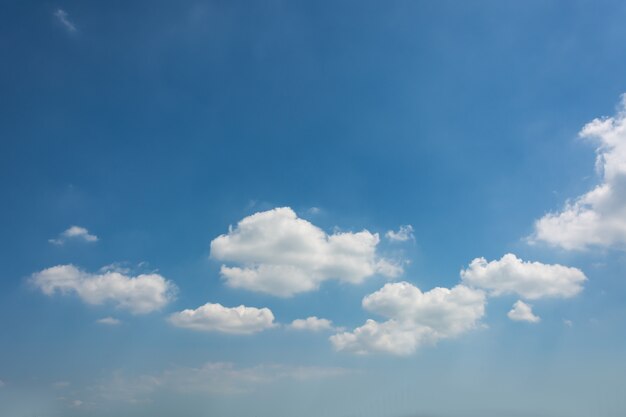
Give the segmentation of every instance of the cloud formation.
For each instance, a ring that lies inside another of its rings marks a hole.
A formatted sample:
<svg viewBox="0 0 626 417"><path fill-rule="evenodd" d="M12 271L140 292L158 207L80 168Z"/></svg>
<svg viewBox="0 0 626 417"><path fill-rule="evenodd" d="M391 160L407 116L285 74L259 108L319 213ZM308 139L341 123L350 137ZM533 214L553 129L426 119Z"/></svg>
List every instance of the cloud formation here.
<svg viewBox="0 0 626 417"><path fill-rule="evenodd" d="M208 303L195 309L188 309L172 314L169 318L169 322L178 327L186 328L198 331L211 331L235 334L250 334L259 332L274 327L274 316L270 309L264 308L247 307L243 305L233 308L225 307L220 304Z"/></svg>
<svg viewBox="0 0 626 417"><path fill-rule="evenodd" d="M97 274L85 272L70 264L52 267L33 274L30 280L31 284L42 291L46 295L51 296L57 293L65 294L74 293L85 303L93 305L100 305L108 302L112 303L118 308L128 310L134 314L145 314L162 308L174 298L176 287L172 282L157 274L144 274L133 277L116 272L108 272Z"/></svg>
<svg viewBox="0 0 626 417"><path fill-rule="evenodd" d="M501 259L489 262L484 258L477 258L472 261L467 269L460 272L463 283L469 286L488 290L490 296L497 296L509 294L516 294L527 299L536 299L549 297L568 298L575 296L583 290L582 285L587 279L584 273L576 268L563 266L558 264L545 264L538 262L525 262L510 253L505 255Z"/></svg>
<svg viewBox="0 0 626 417"><path fill-rule="evenodd" d="M518 300L513 306L513 308L506 314L510 319L516 321L524 321L532 323L538 323L541 319L537 316L533 314L532 310L532 306L527 304L520 300Z"/></svg>
<svg viewBox="0 0 626 417"><path fill-rule="evenodd" d="M62 245L70 240L91 243L97 242L99 240L97 236L90 234L87 229L79 226L72 226L60 234L57 239L49 239L49 242L56 245Z"/></svg>
<svg viewBox="0 0 626 417"><path fill-rule="evenodd" d="M410 225L404 225L400 226L398 231L389 230L385 235L387 239L393 242L403 242L414 239L413 231L413 227Z"/></svg>
<svg viewBox="0 0 626 417"><path fill-rule="evenodd" d="M370 319L364 325L349 332L338 333L330 337L330 341L337 350L363 354L378 352L400 355L407 355L416 351L420 346L435 344L438 340L455 337L475 328L484 314L486 299L483 291L469 288L463 285L457 285L451 289L438 287L424 293L418 288L407 282L387 283L383 288L365 297L362 302L362 306L366 310L389 319L381 323Z"/></svg>
<svg viewBox="0 0 626 417"><path fill-rule="evenodd" d="M74 23L69 20L69 17L67 12L61 9L57 9L53 14L57 19L65 28L68 32L73 33L77 31L77 29Z"/></svg>
<svg viewBox="0 0 626 417"><path fill-rule="evenodd" d="M579 135L583 138L594 140L597 144L596 168L601 178L601 183L588 192L567 203L561 211L547 214L535 222L533 235L529 237L530 244L539 241L568 250L583 250L593 246L626 248L626 94L623 94L615 116L595 119L583 127Z"/></svg>
<svg viewBox="0 0 626 417"><path fill-rule="evenodd" d="M316 332L330 330L334 330L334 328L331 321L327 319L319 318L315 316L312 316L305 319L297 319L292 322L289 326L290 329L308 331Z"/></svg>
<svg viewBox="0 0 626 417"><path fill-rule="evenodd" d="M379 257L376 251L380 235L365 230L356 233L348 232L328 234L308 221L297 217L296 213L288 206L257 213L242 219L234 229L230 228L228 233L218 237L211 242L211 257L216 260L238 264L239 266L222 265L220 271L228 286L266 293L282 297L289 297L298 293L316 290L324 280L336 279L342 282L356 284L375 274L393 277L402 274L402 267Z"/></svg>

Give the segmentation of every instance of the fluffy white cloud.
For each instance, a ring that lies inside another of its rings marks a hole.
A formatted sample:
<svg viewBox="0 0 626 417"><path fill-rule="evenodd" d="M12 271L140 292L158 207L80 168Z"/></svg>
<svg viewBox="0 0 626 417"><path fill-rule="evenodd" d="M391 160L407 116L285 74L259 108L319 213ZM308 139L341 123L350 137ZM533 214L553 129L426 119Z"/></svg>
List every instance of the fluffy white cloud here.
<svg viewBox="0 0 626 417"><path fill-rule="evenodd" d="M484 314L485 304L485 293L459 284L451 289L438 287L424 293L408 282L388 283L380 290L365 297L362 302L364 309L390 319L382 323L370 319L362 326L351 332L338 333L329 338L335 349L362 354L374 352L381 352L399 355L409 355L422 345L436 343L439 339L451 338L475 328Z"/></svg>
<svg viewBox="0 0 626 417"><path fill-rule="evenodd" d="M389 230L385 235L390 241L394 242L403 242L414 239L413 231L413 227L410 225L404 225L400 226L398 231Z"/></svg>
<svg viewBox="0 0 626 417"><path fill-rule="evenodd" d="M595 119L583 127L579 135L596 141L598 145L597 150L596 168L601 178L601 183L590 191L565 204L564 208L559 212L548 214L536 221L534 234L528 239L530 243L541 241L568 250L580 250L595 246L626 248L626 93L622 99L616 115L612 117Z"/></svg>
<svg viewBox="0 0 626 417"><path fill-rule="evenodd" d="M98 237L89 233L88 229L78 226L72 226L58 235L60 236L55 239L49 239L49 242L56 245L63 245L66 241L71 240L87 242L92 243L98 241Z"/></svg>
<svg viewBox="0 0 626 417"><path fill-rule="evenodd" d="M532 310L532 306L527 304L520 300L518 300L513 306L513 308L509 311L507 315L511 320L518 321L526 321L532 323L538 323L541 319L537 316L533 314Z"/></svg>
<svg viewBox="0 0 626 417"><path fill-rule="evenodd" d="M77 31L77 29L74 23L69 20L69 17L67 12L61 9L57 9L53 14L57 19L65 28L67 31L72 33Z"/></svg>
<svg viewBox="0 0 626 417"><path fill-rule="evenodd" d="M157 274L144 274L132 277L116 272L109 272L98 274L85 272L72 265L58 265L33 274L29 281L46 295L51 296L58 292L62 294L75 293L86 303L94 305L100 305L107 302L111 302L119 308L129 310L135 314L142 314L161 309L173 299L177 288L172 282Z"/></svg>
<svg viewBox="0 0 626 417"><path fill-rule="evenodd" d="M113 326L121 324L121 321L118 319L108 316L110 317L105 317L97 320L96 322L100 324L108 325Z"/></svg>
<svg viewBox="0 0 626 417"><path fill-rule="evenodd" d="M327 319L319 318L315 316L312 316L305 319L297 319L292 322L288 327L295 330L300 330L311 331L315 332L327 330L333 330L334 328L331 321Z"/></svg>
<svg viewBox="0 0 626 417"><path fill-rule="evenodd" d="M379 257L376 252L379 236L366 230L355 233L351 232L328 234L308 221L299 218L291 208L285 207L257 213L242 219L234 229L230 228L227 234L219 236L211 242L211 257L217 260L239 264L239 266L221 266L221 274L229 286L286 297L299 293L317 289L321 282L330 279L337 279L343 282L356 284L377 273L388 276L398 276L402 271L402 267Z"/></svg>
<svg viewBox="0 0 626 417"><path fill-rule="evenodd" d="M545 264L537 262L525 262L510 253L505 255L501 259L489 262L484 258L477 258L472 261L467 269L460 271L463 284L488 290L493 297L508 294L516 294L527 299L535 299L549 297L571 298L582 291L582 285L587 279L584 273L576 268L563 266L558 264Z"/></svg>
<svg viewBox="0 0 626 417"><path fill-rule="evenodd" d="M208 303L195 309L187 309L173 314L169 317L169 321L176 326L199 331L214 331L235 334L250 334L258 332L274 327L274 316L270 309L264 308L247 307L242 305L232 308L225 307L220 304Z"/></svg>

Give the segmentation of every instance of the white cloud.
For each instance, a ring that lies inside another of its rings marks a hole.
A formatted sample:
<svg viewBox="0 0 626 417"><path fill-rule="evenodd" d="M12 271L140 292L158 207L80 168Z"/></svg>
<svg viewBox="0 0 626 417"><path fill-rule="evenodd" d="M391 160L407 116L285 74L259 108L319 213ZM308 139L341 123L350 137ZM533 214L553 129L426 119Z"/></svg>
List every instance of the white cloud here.
<svg viewBox="0 0 626 417"><path fill-rule="evenodd" d="M567 203L560 212L550 213L535 222L535 231L528 239L530 243L541 241L568 250L582 250L593 246L626 248L626 94L621 96L621 102L615 116L606 118L596 119L585 125L579 134L581 137L594 139L598 145L596 152L596 168L601 178L601 183L588 192Z"/></svg>
<svg viewBox="0 0 626 417"><path fill-rule="evenodd" d="M62 294L75 293L87 304L100 305L110 301L119 308L128 310L135 314L142 314L161 309L173 299L177 288L172 282L157 274L144 274L132 277L116 272L109 272L98 274L87 273L72 265L58 265L33 274L29 281L46 295L51 296L58 292Z"/></svg>
<svg viewBox="0 0 626 417"><path fill-rule="evenodd" d="M187 309L173 314L169 317L169 321L176 326L199 331L214 331L235 334L250 334L258 332L274 327L274 316L270 309L264 308L247 307L242 305L232 308L225 307L220 304L208 303L195 309Z"/></svg>
<svg viewBox="0 0 626 417"><path fill-rule="evenodd" d="M463 283L467 285L488 290L491 296L498 296L508 294L516 294L527 299L535 299L549 297L571 298L582 291L582 285L587 279L584 273L576 268L563 266L558 264L545 264L537 262L525 262L510 253L505 255L501 259L489 262L484 258L477 258L472 261L467 269L460 272Z"/></svg>
<svg viewBox="0 0 626 417"><path fill-rule="evenodd" d="M230 287L247 289L283 297L293 296L294 294L318 289L321 282L330 279L356 284L377 273L388 276L398 276L403 268L377 256L376 250L379 240L378 234L365 230L355 233L351 232L328 234L308 221L297 217L292 208L284 207L257 213L242 219L234 229L230 228L228 234L219 236L211 242L211 257L217 260L239 264L239 266L230 266L222 265L220 273Z"/></svg>
<svg viewBox="0 0 626 417"><path fill-rule="evenodd" d="M532 310L532 306L527 304L520 300L518 300L513 306L513 308L506 314L510 319L516 321L526 321L532 323L538 323L541 319L537 316L533 314Z"/></svg>
<svg viewBox="0 0 626 417"><path fill-rule="evenodd" d="M59 233L59 237L55 239L49 239L49 242L56 245L62 245L69 240L79 241L91 243L99 241L98 236L90 234L87 229L79 226L72 226L60 234Z"/></svg>
<svg viewBox="0 0 626 417"><path fill-rule="evenodd" d="M403 242L414 239L413 231L413 227L410 225L404 225L400 226L398 231L389 230L385 235L390 241L395 242Z"/></svg>
<svg viewBox="0 0 626 417"><path fill-rule="evenodd" d="M72 33L77 31L77 29L74 23L69 20L69 17L67 12L61 9L57 9L53 14L57 19L65 28L67 31Z"/></svg>
<svg viewBox="0 0 626 417"><path fill-rule="evenodd" d="M435 344L438 340L455 337L475 328L484 314L485 302L485 293L459 284L451 289L438 287L424 293L408 282L388 283L380 290L365 297L362 302L364 309L390 319L382 323L374 320L367 320L365 324L351 332L338 333L329 338L335 349L361 354L380 352L401 355L411 354L422 345Z"/></svg>
<svg viewBox="0 0 626 417"><path fill-rule="evenodd" d="M289 328L296 330L312 331L315 332L329 330L334 330L334 328L331 321L327 319L319 318L315 316L312 316L305 319L297 319L292 322L289 326Z"/></svg>
<svg viewBox="0 0 626 417"><path fill-rule="evenodd" d="M107 325L113 326L121 324L121 321L118 319L108 316L110 317L105 317L97 320L97 323Z"/></svg>

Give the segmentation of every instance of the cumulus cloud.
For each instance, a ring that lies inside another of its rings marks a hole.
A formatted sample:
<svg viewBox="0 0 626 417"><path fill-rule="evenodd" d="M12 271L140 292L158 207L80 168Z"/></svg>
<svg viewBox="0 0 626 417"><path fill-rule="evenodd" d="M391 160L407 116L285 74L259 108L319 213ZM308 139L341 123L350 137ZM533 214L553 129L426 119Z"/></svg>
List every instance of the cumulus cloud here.
<svg viewBox="0 0 626 417"><path fill-rule="evenodd" d="M507 315L511 320L518 321L526 321L532 323L538 323L541 319L537 316L533 314L532 310L532 306L527 304L520 300L518 300L513 306L513 308L509 311Z"/></svg>
<svg viewBox="0 0 626 417"><path fill-rule="evenodd" d="M596 168L601 178L600 184L588 192L567 203L561 211L548 214L536 221L533 235L529 237L530 244L539 241L568 250L582 250L593 246L626 248L626 94L621 96L621 102L614 117L595 119L583 127L579 135L584 138L594 140L597 144Z"/></svg>
<svg viewBox="0 0 626 417"><path fill-rule="evenodd" d="M334 330L334 328L331 321L327 319L319 318L315 316L312 316L305 319L297 319L292 322L289 326L290 329L316 332L328 330Z"/></svg>
<svg viewBox="0 0 626 417"><path fill-rule="evenodd" d="M416 351L420 346L435 344L438 340L455 337L475 328L484 314L486 299L483 291L469 288L463 285L457 285L451 289L438 287L426 292L407 282L387 283L382 289L365 297L362 302L362 308L389 319L381 323L370 318L364 325L349 332L338 333L330 337L331 342L337 350L363 354L378 352L400 355L407 355Z"/></svg>
<svg viewBox="0 0 626 417"><path fill-rule="evenodd" d="M77 29L75 25L72 21L70 21L68 13L64 10L60 9L57 9L53 14L58 21L63 25L68 32L73 33L77 31Z"/></svg>
<svg viewBox="0 0 626 417"><path fill-rule="evenodd" d="M113 326L121 324L121 321L118 319L108 316L110 317L106 317L99 319L96 321L97 323L106 325Z"/></svg>
<svg viewBox="0 0 626 417"><path fill-rule="evenodd" d="M71 226L71 227L59 234L59 236L55 239L49 239L49 242L56 245L62 245L70 240L86 242L91 243L96 242L99 240L97 236L89 233L88 229L78 226Z"/></svg>
<svg viewBox="0 0 626 417"><path fill-rule="evenodd" d="M172 314L169 318L170 323L176 326L199 331L212 331L236 334L250 334L259 332L274 327L274 316L270 309L266 308L261 308L249 307L242 305L233 308L225 307L220 304L208 303L195 309L188 309Z"/></svg>
<svg viewBox="0 0 626 417"><path fill-rule="evenodd" d="M109 302L121 309L125 309L135 314L145 314L162 308L172 300L176 291L176 287L172 282L157 274L144 274L133 277L116 272L108 272L97 274L85 272L72 265L58 265L33 274L30 280L31 284L42 291L46 295L51 296L57 293L65 294L74 293L85 303L93 305L99 305Z"/></svg>
<svg viewBox="0 0 626 417"><path fill-rule="evenodd" d="M525 262L510 253L505 255L501 259L489 262L484 258L477 258L472 261L467 269L460 272L463 283L467 285L488 290L491 296L498 296L508 294L516 294L527 299L536 299L548 297L570 298L580 293L583 289L582 285L587 279L584 273L576 268L563 266L558 264L545 264L537 262Z"/></svg>
<svg viewBox="0 0 626 417"><path fill-rule="evenodd" d="M356 233L348 232L328 234L308 221L298 217L290 207L284 207L257 213L242 219L234 229L230 228L228 233L218 237L211 242L211 257L216 260L238 264L238 266L221 265L220 273L230 287L239 288L285 297L299 293L318 289L321 282L330 279L336 279L342 282L357 284L377 273L382 275L394 277L402 273L402 267L388 260L379 257L376 251L379 240L378 234L364 230Z"/></svg>
<svg viewBox="0 0 626 417"><path fill-rule="evenodd" d="M403 242L414 239L413 231L413 227L410 225L404 225L400 226L398 231L389 230L386 234L387 239L393 242Z"/></svg>

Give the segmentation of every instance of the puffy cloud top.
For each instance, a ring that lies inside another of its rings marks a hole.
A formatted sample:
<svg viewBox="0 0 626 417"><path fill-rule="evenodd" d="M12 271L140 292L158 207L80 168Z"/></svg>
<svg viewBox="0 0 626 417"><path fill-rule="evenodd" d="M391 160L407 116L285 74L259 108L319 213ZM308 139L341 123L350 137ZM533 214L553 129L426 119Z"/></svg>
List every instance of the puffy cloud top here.
<svg viewBox="0 0 626 417"><path fill-rule="evenodd" d="M315 290L324 280L333 279L356 284L377 273L389 276L397 276L402 272L402 268L378 257L376 251L380 239L378 235L365 230L355 233L348 232L328 234L308 221L299 218L291 208L284 207L254 214L243 219L226 234L218 237L211 242L211 257L217 260L239 264L241 266L221 266L221 274L229 286L261 292L283 297L288 297L297 293Z"/></svg>
<svg viewBox="0 0 626 417"><path fill-rule="evenodd" d="M388 283L380 290L365 297L362 302L364 309L390 319L381 323L370 319L362 326L351 332L344 332L331 336L330 340L336 349L362 354L376 352L406 355L412 353L423 344L433 344L441 339L454 337L474 328L484 315L485 295L482 291L458 285L451 289L438 287L424 293L418 288L407 282Z"/></svg>
<svg viewBox="0 0 626 417"><path fill-rule="evenodd" d="M173 314L169 317L169 321L176 326L199 331L212 331L236 334L250 334L274 327L274 316L270 309L264 308L247 307L243 305L233 308L225 307L220 304L208 303L195 309L187 309Z"/></svg>
<svg viewBox="0 0 626 417"><path fill-rule="evenodd" d="M533 314L532 310L532 306L529 305L520 300L518 300L513 306L513 308L509 311L507 315L511 320L518 321L526 321L532 323L538 323L541 319L537 316Z"/></svg>
<svg viewBox="0 0 626 417"><path fill-rule="evenodd" d="M86 228L78 226L71 226L60 234L58 238L54 239L49 239L49 242L56 245L63 245L66 241L71 240L87 242L91 243L96 242L99 240L97 236L89 233L89 232Z"/></svg>
<svg viewBox="0 0 626 417"><path fill-rule="evenodd" d="M145 314L162 308L172 300L176 291L176 287L172 282L157 274L144 274L132 277L116 272L108 272L97 274L85 272L72 265L58 265L33 274L30 281L33 285L47 295L51 296L58 292L62 294L75 293L86 303L96 305L111 302L119 308L128 310L135 314Z"/></svg>
<svg viewBox="0 0 626 417"><path fill-rule="evenodd" d="M315 316L312 316L305 319L296 319L290 324L289 328L296 330L301 330L317 332L318 331L329 330L333 330L334 328L331 321L327 319L319 318Z"/></svg>
<svg viewBox="0 0 626 417"><path fill-rule="evenodd" d="M558 264L545 264L538 262L525 262L510 253L505 255L501 259L489 262L484 258L477 258L472 261L467 269L461 271L462 282L467 285L488 290L493 297L506 294L517 294L527 299L535 299L549 297L571 298L583 290L582 285L587 279L584 273L576 268L563 266Z"/></svg>

